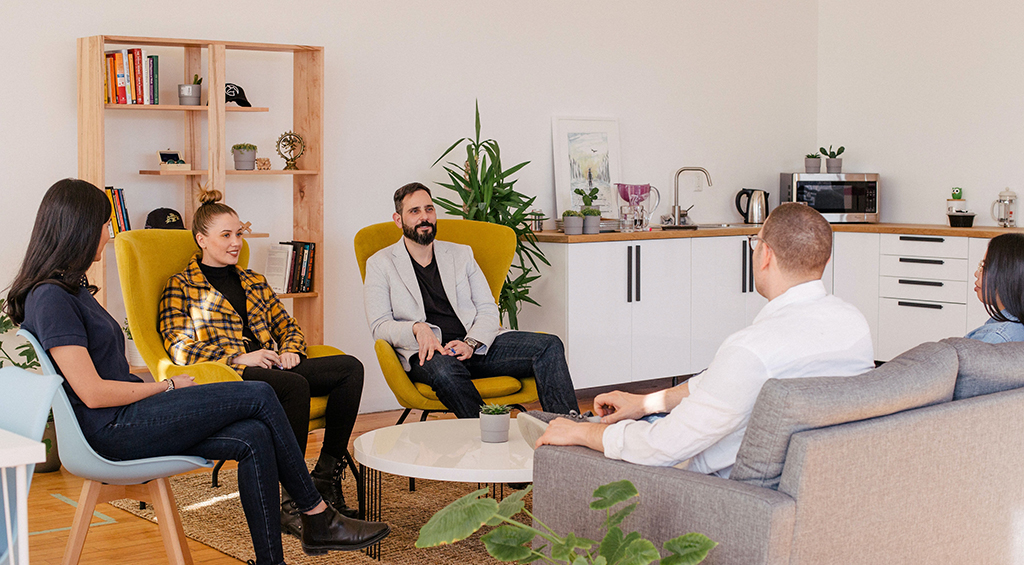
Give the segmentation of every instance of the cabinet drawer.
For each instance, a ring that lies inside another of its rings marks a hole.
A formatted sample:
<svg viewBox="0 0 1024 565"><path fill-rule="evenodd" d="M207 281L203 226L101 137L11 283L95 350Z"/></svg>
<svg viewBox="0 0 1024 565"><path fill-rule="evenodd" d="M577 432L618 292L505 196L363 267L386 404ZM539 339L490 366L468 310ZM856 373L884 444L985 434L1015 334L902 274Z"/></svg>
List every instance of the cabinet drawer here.
<svg viewBox="0 0 1024 565"><path fill-rule="evenodd" d="M956 259L932 257L881 255L880 260L880 267L879 274L883 276L922 279L933 279L967 281L967 259Z"/></svg>
<svg viewBox="0 0 1024 565"><path fill-rule="evenodd" d="M877 359L886 361L922 343L964 335L966 314L966 304L943 304L921 301L911 301L882 298L879 301L879 329Z"/></svg>
<svg viewBox="0 0 1024 565"><path fill-rule="evenodd" d="M887 298L896 298L951 303L966 304L967 290L967 283L962 281L947 281L882 276L880 280L880 297Z"/></svg>
<svg viewBox="0 0 1024 565"><path fill-rule="evenodd" d="M887 255L901 255L927 257L942 257L966 259L968 255L968 238L959 237L926 236L898 234L881 234L881 253Z"/></svg>

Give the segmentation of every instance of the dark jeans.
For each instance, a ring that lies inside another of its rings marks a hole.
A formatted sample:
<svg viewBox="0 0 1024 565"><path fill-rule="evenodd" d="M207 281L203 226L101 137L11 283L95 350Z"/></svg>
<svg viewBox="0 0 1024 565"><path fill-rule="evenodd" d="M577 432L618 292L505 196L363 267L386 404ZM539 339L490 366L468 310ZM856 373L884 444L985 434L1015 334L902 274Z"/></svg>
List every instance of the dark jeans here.
<svg viewBox="0 0 1024 565"><path fill-rule="evenodd" d="M350 355L338 355L329 357L305 358L290 370L267 369L259 367L245 367L242 378L247 381L262 381L271 385L284 409L301 451L305 453L309 430L311 397L328 395L323 450L337 459L343 460L347 450L349 439L357 417L363 384L363 366L359 360Z"/></svg>
<svg viewBox="0 0 1024 565"><path fill-rule="evenodd" d="M483 400L470 380L477 378L508 376L518 378L535 377L541 405L545 411L565 414L579 408L566 361L562 342L556 335L514 331L497 335L485 355L474 355L465 361L435 352L432 358L420 366L417 353L410 358L411 370L408 374L412 380L427 384L436 392L439 400L460 418L478 417Z"/></svg>
<svg viewBox="0 0 1024 565"><path fill-rule="evenodd" d="M280 525L279 481L293 497L302 512L311 510L322 500L314 486L287 422L284 412L271 387L261 382L228 382L189 387L155 395L120 408L115 420L87 439L98 453L114 461L170 455L192 455L214 460L238 460L239 494L250 532L258 565L275 565L283 562Z"/></svg>

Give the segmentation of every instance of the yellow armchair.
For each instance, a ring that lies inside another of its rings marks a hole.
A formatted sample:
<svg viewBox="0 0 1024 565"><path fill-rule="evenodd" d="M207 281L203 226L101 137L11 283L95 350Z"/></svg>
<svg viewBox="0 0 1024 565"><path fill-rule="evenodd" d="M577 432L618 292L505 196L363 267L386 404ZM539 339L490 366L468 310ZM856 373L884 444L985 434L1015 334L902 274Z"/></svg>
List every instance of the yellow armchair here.
<svg viewBox="0 0 1024 565"><path fill-rule="evenodd" d="M476 221L442 219L437 222L437 239L467 245L473 248L474 256L486 278L496 301L515 254L516 240L515 232L506 226ZM430 412L448 410L428 385L411 381L402 366L397 354L389 343L378 339L375 343L375 351L386 381L399 403L405 410L397 422L401 425L413 409L423 410L421 420ZM536 402L539 398L534 377L518 379L505 376L476 379L472 381L486 403L514 405L522 409L522 404ZM358 231L354 240L355 252L361 275L365 279L367 260L376 252L397 242L403 233L392 221L368 226Z"/></svg>

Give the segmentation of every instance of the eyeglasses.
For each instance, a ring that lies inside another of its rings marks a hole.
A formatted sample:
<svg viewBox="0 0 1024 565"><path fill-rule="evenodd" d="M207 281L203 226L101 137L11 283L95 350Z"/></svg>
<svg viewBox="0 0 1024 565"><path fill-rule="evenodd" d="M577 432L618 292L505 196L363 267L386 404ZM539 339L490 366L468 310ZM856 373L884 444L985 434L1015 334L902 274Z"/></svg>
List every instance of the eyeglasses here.
<svg viewBox="0 0 1024 565"><path fill-rule="evenodd" d="M763 238L758 235L751 235L747 236L748 240L748 244L751 251L755 250L759 241L763 242L766 244L768 243L763 240Z"/></svg>

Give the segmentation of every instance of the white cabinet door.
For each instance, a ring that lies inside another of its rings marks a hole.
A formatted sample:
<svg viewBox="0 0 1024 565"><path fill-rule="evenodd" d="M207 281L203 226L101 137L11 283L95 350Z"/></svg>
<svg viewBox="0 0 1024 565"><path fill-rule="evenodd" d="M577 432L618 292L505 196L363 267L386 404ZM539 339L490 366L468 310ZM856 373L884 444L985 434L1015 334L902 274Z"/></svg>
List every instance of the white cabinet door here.
<svg viewBox="0 0 1024 565"><path fill-rule="evenodd" d="M858 308L867 320L872 337L874 349L878 359L879 340L879 316L878 311L880 234L864 233L836 232L834 236L833 253L833 294Z"/></svg>
<svg viewBox="0 0 1024 565"><path fill-rule="evenodd" d="M975 238L970 238L969 245L969 252L967 264L966 284L967 292L967 319L964 334L984 324L989 318L984 305L977 296L975 289L975 272L979 263L986 255L989 239Z"/></svg>
<svg viewBox="0 0 1024 565"><path fill-rule="evenodd" d="M925 342L936 341L953 336L962 336L962 328L966 314L966 306L961 304L937 303L887 298L880 298L879 303L879 324L880 330L876 352L876 360L888 361L902 353Z"/></svg>
<svg viewBox="0 0 1024 565"><path fill-rule="evenodd" d="M640 293L633 296L632 325L633 365L632 380L636 381L689 374L690 362L690 348L691 244L689 238L639 241L635 246L640 248L639 256L634 250L634 276L639 262L641 276L634 286L640 288Z"/></svg>
<svg viewBox="0 0 1024 565"><path fill-rule="evenodd" d="M694 237L691 242L691 355L690 372L698 372L707 367L725 338L747 325L747 296L749 289L749 271L744 273L744 258L749 250L746 236Z"/></svg>
<svg viewBox="0 0 1024 565"><path fill-rule="evenodd" d="M627 271L635 244L622 242L568 244L566 308L567 315L566 344L567 359L575 387L579 389L627 382L631 379L632 351L632 303L627 300Z"/></svg>

